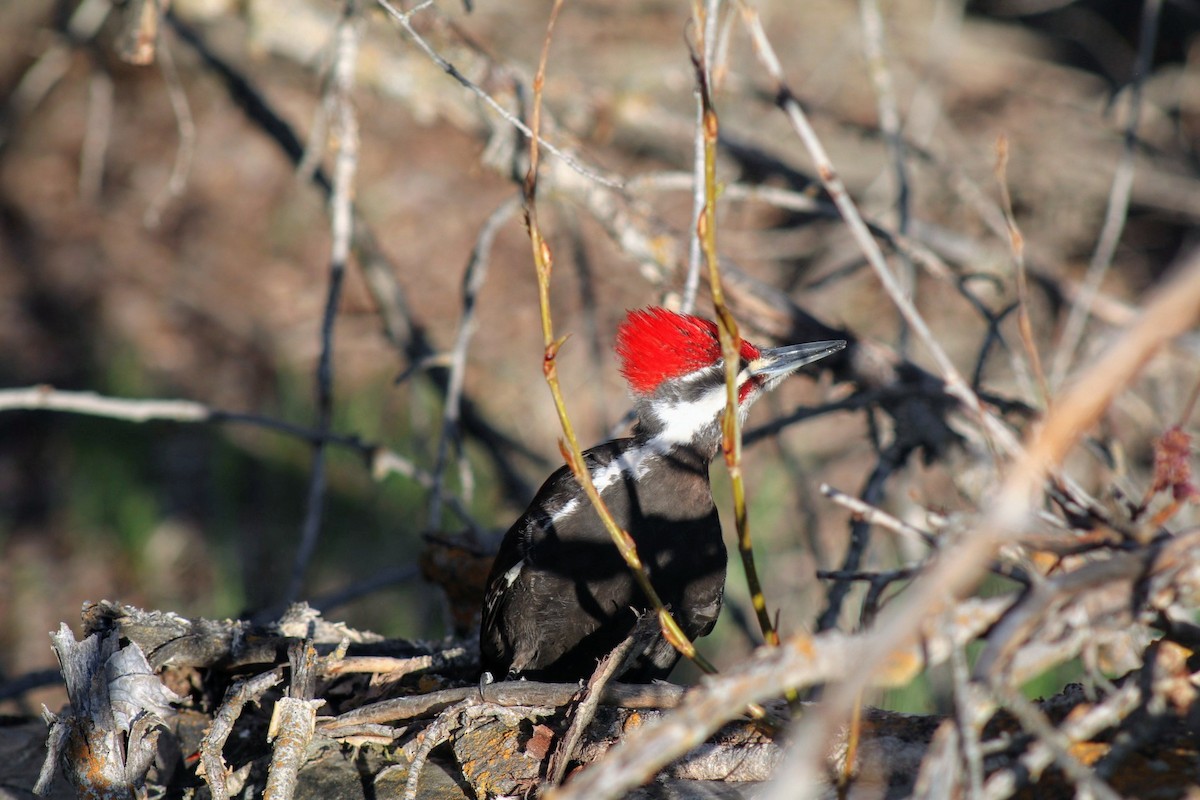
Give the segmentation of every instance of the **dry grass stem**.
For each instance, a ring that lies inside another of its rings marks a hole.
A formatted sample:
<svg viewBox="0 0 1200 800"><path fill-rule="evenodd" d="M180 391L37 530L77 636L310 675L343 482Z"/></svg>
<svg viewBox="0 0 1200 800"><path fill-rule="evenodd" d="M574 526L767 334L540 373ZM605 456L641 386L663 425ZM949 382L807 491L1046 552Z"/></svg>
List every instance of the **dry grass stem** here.
<svg viewBox="0 0 1200 800"><path fill-rule="evenodd" d="M1050 396L1050 387L1042 365L1041 357L1035 340L1029 311L1030 299L1028 286L1024 239L1014 217L1007 176L1009 150L1008 139L1002 135L997 140L997 157L995 171L1001 195L1001 199L1015 268L1017 292L1019 330L1023 346L1031 365L1043 406L1047 406Z"/></svg>

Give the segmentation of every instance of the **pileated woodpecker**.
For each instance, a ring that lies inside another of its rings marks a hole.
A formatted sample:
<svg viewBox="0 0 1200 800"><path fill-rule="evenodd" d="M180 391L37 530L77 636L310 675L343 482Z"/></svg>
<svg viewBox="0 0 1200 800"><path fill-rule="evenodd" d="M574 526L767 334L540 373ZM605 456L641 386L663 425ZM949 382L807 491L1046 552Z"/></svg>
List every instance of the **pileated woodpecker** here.
<svg viewBox="0 0 1200 800"><path fill-rule="evenodd" d="M631 311L618 330L616 350L636 404L637 422L632 436L604 443L584 452L586 468L617 523L631 535L655 588L690 640L707 634L716 622L723 597L727 556L709 482L709 465L721 447L721 419L726 403L725 371L715 323L659 308ZM501 679L512 675L550 681L574 681L590 676L599 660L623 641L635 626L637 613L649 606L593 507L566 465L550 476L525 512L506 533L487 582L481 632L481 652L484 669ZM739 411L744 417L753 402L796 369L843 349L845 341L826 341L776 348L761 348L742 340L738 384ZM665 678L679 658L675 649L660 636L631 665L623 678L629 682Z"/></svg>

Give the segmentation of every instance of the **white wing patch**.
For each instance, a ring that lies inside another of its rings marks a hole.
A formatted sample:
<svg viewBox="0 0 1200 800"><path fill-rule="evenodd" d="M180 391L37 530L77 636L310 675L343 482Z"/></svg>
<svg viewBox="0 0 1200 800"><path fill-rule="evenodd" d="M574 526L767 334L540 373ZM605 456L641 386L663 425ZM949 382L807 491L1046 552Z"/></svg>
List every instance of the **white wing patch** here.
<svg viewBox="0 0 1200 800"><path fill-rule="evenodd" d="M522 569L525 564L525 560L522 559L504 573L502 577L503 584L505 588L511 587L513 583L517 580Z"/></svg>
<svg viewBox="0 0 1200 800"><path fill-rule="evenodd" d="M674 447L674 443L659 435L636 447L632 447L613 460L592 472L591 477L596 490L601 494L619 480L638 480L644 475L652 460L669 452ZM572 515L581 507L591 503L585 495L580 493L550 515L551 524L558 523Z"/></svg>

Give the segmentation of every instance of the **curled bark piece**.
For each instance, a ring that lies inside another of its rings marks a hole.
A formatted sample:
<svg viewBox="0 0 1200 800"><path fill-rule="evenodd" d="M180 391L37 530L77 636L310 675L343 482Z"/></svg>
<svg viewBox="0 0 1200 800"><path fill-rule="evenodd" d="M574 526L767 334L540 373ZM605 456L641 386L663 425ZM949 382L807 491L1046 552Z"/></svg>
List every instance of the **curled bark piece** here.
<svg viewBox="0 0 1200 800"><path fill-rule="evenodd" d="M49 792L54 776L54 763L58 761L71 784L81 796L100 798L132 798L154 760L160 730L172 713L170 704L181 699L160 683L139 647L132 642L121 649L116 632L94 633L79 643L65 623L51 636L71 704L61 715L45 714L50 725L47 758L34 791L41 796Z"/></svg>

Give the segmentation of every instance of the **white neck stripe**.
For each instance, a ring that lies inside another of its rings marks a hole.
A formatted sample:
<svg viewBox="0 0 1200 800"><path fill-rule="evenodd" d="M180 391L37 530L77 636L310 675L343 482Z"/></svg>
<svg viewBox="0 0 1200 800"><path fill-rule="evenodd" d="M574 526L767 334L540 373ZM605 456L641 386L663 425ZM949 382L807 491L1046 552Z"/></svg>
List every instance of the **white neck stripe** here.
<svg viewBox="0 0 1200 800"><path fill-rule="evenodd" d="M649 411L654 414L662 428L655 438L660 438L673 445L686 445L694 442L698 433L709 427L718 419L726 405L726 387L722 384L711 388L694 400L669 403L651 404Z"/></svg>

